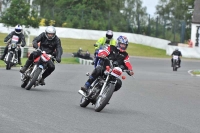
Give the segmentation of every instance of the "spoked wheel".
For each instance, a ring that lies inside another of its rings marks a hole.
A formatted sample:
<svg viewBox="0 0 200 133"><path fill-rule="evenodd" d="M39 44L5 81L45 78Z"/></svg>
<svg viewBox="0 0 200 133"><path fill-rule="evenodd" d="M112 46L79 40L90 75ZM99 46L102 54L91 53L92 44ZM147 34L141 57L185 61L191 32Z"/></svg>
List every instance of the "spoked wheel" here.
<svg viewBox="0 0 200 133"><path fill-rule="evenodd" d="M174 59L173 64L173 71L176 71L176 63Z"/></svg>
<svg viewBox="0 0 200 133"><path fill-rule="evenodd" d="M81 108L82 107L85 107L91 102L83 96L82 97L80 103Z"/></svg>
<svg viewBox="0 0 200 133"><path fill-rule="evenodd" d="M31 88L35 83L42 70L43 69L37 68L33 74L33 75L30 79L26 87L25 86L26 90L30 90Z"/></svg>
<svg viewBox="0 0 200 133"><path fill-rule="evenodd" d="M12 58L12 54L9 54L7 63L6 64L6 70L10 70L11 69L11 65L12 61L11 63Z"/></svg>
<svg viewBox="0 0 200 133"><path fill-rule="evenodd" d="M23 82L22 80L21 88L25 88L29 81L29 78L26 78Z"/></svg>
<svg viewBox="0 0 200 133"><path fill-rule="evenodd" d="M96 112L100 112L107 104L112 96L112 95L114 91L114 89L115 89L113 84L110 84L106 85L106 86L102 95L103 96L99 96L95 104L95 110Z"/></svg>

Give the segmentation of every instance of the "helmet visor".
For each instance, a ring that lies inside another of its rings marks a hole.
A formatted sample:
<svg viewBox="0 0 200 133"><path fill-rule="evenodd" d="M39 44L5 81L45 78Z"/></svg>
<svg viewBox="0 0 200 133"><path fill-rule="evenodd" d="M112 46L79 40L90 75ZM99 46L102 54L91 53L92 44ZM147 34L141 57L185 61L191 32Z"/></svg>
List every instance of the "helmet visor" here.
<svg viewBox="0 0 200 133"><path fill-rule="evenodd" d="M110 35L106 34L106 36L108 39L112 39L113 35Z"/></svg>
<svg viewBox="0 0 200 133"><path fill-rule="evenodd" d="M127 45L123 43L119 43L119 47L123 50L126 50Z"/></svg>
<svg viewBox="0 0 200 133"><path fill-rule="evenodd" d="M47 33L47 37L50 39L54 38L55 34L53 33Z"/></svg>
<svg viewBox="0 0 200 133"><path fill-rule="evenodd" d="M23 30L19 29L15 29L16 32L21 32Z"/></svg>

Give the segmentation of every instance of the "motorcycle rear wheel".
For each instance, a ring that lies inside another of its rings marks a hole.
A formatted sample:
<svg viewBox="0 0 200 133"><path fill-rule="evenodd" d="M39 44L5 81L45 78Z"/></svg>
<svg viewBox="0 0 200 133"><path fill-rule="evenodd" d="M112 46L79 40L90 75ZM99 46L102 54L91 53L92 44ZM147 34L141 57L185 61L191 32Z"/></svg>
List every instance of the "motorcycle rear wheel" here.
<svg viewBox="0 0 200 133"><path fill-rule="evenodd" d="M38 78L38 77L40 74L42 70L43 69L37 68L33 74L33 77L29 79L27 86L25 88L26 90L30 90L31 88L35 83Z"/></svg>

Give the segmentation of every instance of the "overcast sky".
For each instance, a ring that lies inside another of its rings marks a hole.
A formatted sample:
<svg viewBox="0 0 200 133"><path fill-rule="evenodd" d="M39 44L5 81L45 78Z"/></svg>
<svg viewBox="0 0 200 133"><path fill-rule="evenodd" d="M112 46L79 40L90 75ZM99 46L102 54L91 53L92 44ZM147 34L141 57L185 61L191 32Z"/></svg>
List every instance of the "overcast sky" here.
<svg viewBox="0 0 200 133"><path fill-rule="evenodd" d="M158 4L159 0L141 0L143 4L143 6L146 6L147 8L147 13L151 15L155 15L154 14L156 10L156 7L154 7Z"/></svg>

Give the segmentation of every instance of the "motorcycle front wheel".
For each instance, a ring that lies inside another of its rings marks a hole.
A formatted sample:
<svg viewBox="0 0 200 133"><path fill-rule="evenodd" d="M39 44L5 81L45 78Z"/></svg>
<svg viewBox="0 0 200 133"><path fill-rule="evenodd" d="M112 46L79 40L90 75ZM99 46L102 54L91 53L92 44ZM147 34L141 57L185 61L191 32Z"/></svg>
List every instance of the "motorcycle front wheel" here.
<svg viewBox="0 0 200 133"><path fill-rule="evenodd" d="M95 110L96 112L100 112L108 103L110 99L111 98L114 91L115 87L114 85L110 83L111 84L106 85L106 86L102 95L103 96L98 96L97 100L95 104Z"/></svg>
<svg viewBox="0 0 200 133"><path fill-rule="evenodd" d="M85 107L91 102L83 96L82 97L80 103L81 108L82 107Z"/></svg>
<svg viewBox="0 0 200 133"><path fill-rule="evenodd" d="M33 85L34 85L38 78L38 77L42 71L42 69L38 68L37 68L33 74L33 75L29 80L27 86L25 88L26 90L30 90Z"/></svg>
<svg viewBox="0 0 200 133"><path fill-rule="evenodd" d="M6 64L6 70L10 70L11 68L11 63L13 62L11 62L13 55L14 54L9 54L8 56L8 60Z"/></svg>

